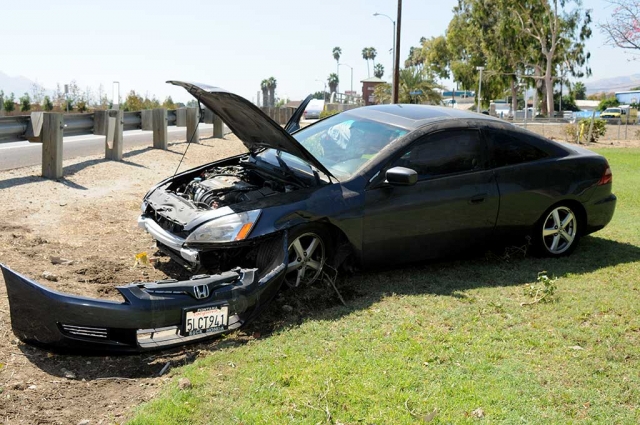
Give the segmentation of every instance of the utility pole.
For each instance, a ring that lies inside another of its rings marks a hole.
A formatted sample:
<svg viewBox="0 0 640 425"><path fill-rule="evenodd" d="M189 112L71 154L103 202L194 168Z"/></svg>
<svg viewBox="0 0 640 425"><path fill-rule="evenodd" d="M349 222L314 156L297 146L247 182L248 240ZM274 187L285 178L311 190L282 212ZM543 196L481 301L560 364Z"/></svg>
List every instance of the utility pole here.
<svg viewBox="0 0 640 425"><path fill-rule="evenodd" d="M394 55L394 63L392 93L392 103L398 103L399 77L399 58L401 38L401 26L402 4L402 0L398 0L397 22L395 42Z"/></svg>

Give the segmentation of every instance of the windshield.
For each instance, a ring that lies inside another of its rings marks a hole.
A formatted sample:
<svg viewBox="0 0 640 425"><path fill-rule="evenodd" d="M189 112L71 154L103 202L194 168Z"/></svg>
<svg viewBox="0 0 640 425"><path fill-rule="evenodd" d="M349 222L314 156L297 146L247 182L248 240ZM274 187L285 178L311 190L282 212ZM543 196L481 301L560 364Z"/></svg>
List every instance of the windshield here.
<svg viewBox="0 0 640 425"><path fill-rule="evenodd" d="M344 113L340 113L324 120L314 125L296 132L293 137L311 153L324 166L339 179L345 179L350 177L359 169L377 156L381 149L408 132L408 130ZM280 156L288 162L300 163L300 159L284 153Z"/></svg>
<svg viewBox="0 0 640 425"><path fill-rule="evenodd" d="M603 112L608 113L620 113L621 111L621 109L619 108L608 108Z"/></svg>

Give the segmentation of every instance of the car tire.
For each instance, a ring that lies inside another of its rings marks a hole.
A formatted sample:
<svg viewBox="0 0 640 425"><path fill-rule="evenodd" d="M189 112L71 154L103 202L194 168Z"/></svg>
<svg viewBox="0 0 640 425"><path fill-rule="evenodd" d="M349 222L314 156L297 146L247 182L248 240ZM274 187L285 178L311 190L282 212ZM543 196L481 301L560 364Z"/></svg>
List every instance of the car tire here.
<svg viewBox="0 0 640 425"><path fill-rule="evenodd" d="M325 266L329 261L332 251L332 241L331 234L327 228L319 224L304 224L293 228L289 231L288 240L289 245L288 256L288 265L284 280L284 284L291 288L302 286L310 285L322 278Z"/></svg>
<svg viewBox="0 0 640 425"><path fill-rule="evenodd" d="M580 230L584 223L580 222L584 217L576 211L575 207L568 204L563 203L552 206L544 213L534 227L533 240L534 249L535 253L541 256L556 258L570 255L576 248L579 242L580 236Z"/></svg>

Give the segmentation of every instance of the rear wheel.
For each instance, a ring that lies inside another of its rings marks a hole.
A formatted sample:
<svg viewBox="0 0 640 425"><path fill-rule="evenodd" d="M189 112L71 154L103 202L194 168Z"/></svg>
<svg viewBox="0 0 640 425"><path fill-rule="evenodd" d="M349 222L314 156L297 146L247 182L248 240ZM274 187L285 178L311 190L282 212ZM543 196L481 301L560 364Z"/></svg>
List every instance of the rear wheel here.
<svg viewBox="0 0 640 425"><path fill-rule="evenodd" d="M573 209L567 205L558 205L553 207L544 214L536 225L535 234L536 248L539 254L552 257L559 257L569 255L576 247L580 238L578 221L579 217Z"/></svg>
<svg viewBox="0 0 640 425"><path fill-rule="evenodd" d="M317 225L305 225L297 228L292 231L289 236L288 261L288 265L284 280L286 285L293 288L303 285L310 285L320 278L328 258L330 246L330 235L328 231L322 227Z"/></svg>

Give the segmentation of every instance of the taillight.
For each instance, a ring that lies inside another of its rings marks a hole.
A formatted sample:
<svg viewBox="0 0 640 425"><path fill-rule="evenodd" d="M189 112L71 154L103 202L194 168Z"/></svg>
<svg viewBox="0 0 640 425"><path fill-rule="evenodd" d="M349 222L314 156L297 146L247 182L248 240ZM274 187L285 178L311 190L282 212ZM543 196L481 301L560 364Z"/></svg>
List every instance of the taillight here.
<svg viewBox="0 0 640 425"><path fill-rule="evenodd" d="M612 183L612 171L607 161L606 163L606 168L601 178L598 183L598 185L603 185L607 184Z"/></svg>

